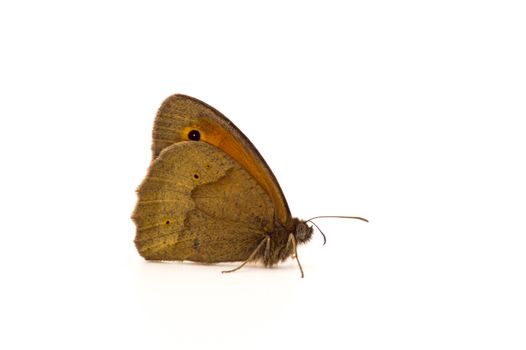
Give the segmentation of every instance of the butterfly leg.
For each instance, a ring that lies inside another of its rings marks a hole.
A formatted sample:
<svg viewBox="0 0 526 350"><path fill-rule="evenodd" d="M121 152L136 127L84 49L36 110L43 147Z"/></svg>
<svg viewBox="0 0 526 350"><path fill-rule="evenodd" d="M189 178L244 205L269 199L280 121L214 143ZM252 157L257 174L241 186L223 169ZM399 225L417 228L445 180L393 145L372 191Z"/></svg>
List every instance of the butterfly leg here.
<svg viewBox="0 0 526 350"><path fill-rule="evenodd" d="M269 236L266 236L266 238L262 240L256 248L248 258L241 264L237 267L233 269L229 270L222 271L222 273L229 273L234 272L240 269L255 257L256 255L265 243L267 244L267 248L269 246L270 238Z"/></svg>
<svg viewBox="0 0 526 350"><path fill-rule="evenodd" d="M267 236L266 241L266 245L264 254L264 258L268 259L266 260L267 262L269 258L270 260L270 236Z"/></svg>
<svg viewBox="0 0 526 350"><path fill-rule="evenodd" d="M305 277L304 276L304 273L300 262L298 256L297 252L297 248L296 239L292 233L290 233L289 236L287 244L287 248L289 245L290 244L292 244L293 252L293 258L295 258L298 264L301 274L301 278Z"/></svg>

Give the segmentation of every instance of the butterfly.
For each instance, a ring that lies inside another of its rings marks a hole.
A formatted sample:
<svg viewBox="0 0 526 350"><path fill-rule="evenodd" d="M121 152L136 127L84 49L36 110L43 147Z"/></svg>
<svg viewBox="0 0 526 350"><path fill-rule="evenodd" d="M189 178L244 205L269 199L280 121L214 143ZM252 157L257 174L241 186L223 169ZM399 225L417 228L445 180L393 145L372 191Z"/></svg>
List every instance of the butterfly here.
<svg viewBox="0 0 526 350"><path fill-rule="evenodd" d="M242 262L238 267L224 272L236 271L251 261L261 261L265 266L270 267L291 257L295 257L303 278L303 269L297 257L297 246L311 240L314 227L306 224L315 218L304 220L292 217L285 197L273 173L261 155L247 137L228 119L218 111L200 100L176 93L163 102L156 116L153 129L152 159L145 178L137 189L138 199L132 218L136 225L135 244L140 255L148 260L175 260L207 263L230 262ZM365 220L359 217L349 217Z"/></svg>

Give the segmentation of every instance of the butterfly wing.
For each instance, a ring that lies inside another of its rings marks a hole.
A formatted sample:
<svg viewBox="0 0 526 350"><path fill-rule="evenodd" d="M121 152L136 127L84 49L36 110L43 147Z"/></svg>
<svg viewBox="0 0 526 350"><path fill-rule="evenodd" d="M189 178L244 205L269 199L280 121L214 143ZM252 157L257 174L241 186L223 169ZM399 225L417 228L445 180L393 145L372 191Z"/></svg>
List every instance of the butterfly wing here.
<svg viewBox="0 0 526 350"><path fill-rule="evenodd" d="M280 187L274 175L258 151L245 135L229 120L217 110L203 102L191 97L177 94L169 97L164 101L159 110L154 124L152 149L153 159L159 156L163 149L175 143L189 140L190 131L199 131L199 142L204 142L212 145L220 149L231 157L253 177L270 197L274 205L277 218L284 227L291 229L292 219L288 205Z"/></svg>
<svg viewBox="0 0 526 350"><path fill-rule="evenodd" d="M272 232L275 212L272 201L266 192L248 172L227 154L221 150L204 142L182 141L164 148L152 162L147 175L138 189L138 201L132 217L137 227L135 242L141 255L150 260L187 260L211 263L225 261L245 261L265 236L265 232Z"/></svg>

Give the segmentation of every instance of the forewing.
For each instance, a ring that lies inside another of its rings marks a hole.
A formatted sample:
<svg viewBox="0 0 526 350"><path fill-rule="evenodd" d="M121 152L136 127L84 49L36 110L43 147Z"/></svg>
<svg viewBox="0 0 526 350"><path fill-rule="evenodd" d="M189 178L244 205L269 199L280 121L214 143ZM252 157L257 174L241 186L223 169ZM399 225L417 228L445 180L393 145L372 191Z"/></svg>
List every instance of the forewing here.
<svg viewBox="0 0 526 350"><path fill-rule="evenodd" d="M291 229L291 215L286 201L278 182L273 173L253 144L232 122L217 110L203 102L191 97L182 95L173 95L166 99L161 106L154 122L152 151L154 159L167 147L175 143L189 140L189 134L193 131L199 132L199 142L204 142L219 148L233 159L251 175L267 193L273 202L277 217L284 226Z"/></svg>

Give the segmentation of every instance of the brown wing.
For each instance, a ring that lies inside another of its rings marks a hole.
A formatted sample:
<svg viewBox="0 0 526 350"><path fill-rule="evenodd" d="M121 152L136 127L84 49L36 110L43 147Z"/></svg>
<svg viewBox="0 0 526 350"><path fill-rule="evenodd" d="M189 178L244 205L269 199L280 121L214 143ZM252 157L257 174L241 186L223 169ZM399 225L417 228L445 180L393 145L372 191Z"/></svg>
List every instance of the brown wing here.
<svg viewBox="0 0 526 350"><path fill-rule="evenodd" d="M292 229L291 215L286 200L278 183L273 173L257 150L244 134L229 120L218 111L203 102L191 97L182 95L173 95L166 99L161 106L157 115L154 125L152 150L154 159L160 154L163 149L177 142L189 140L188 134L193 130L197 130L200 135L199 142L206 142L220 149L231 157L253 177L267 193L276 207L276 215L283 226Z"/></svg>
<svg viewBox="0 0 526 350"><path fill-rule="evenodd" d="M140 254L147 259L156 260L187 260L203 262L242 261L247 259L267 232L272 231L274 222L274 208L270 197L248 172L224 152L215 147L203 142L183 141L167 147L153 160L146 177L138 189L138 201L132 217L137 227L135 242Z"/></svg>

